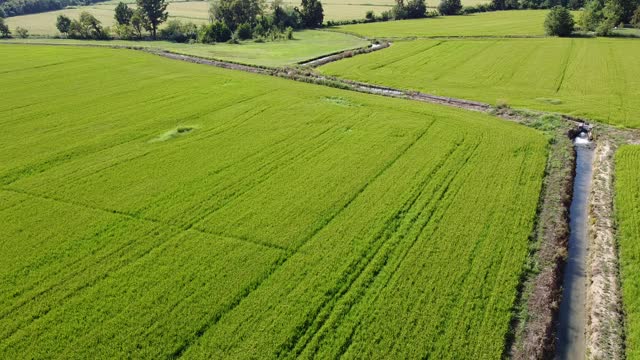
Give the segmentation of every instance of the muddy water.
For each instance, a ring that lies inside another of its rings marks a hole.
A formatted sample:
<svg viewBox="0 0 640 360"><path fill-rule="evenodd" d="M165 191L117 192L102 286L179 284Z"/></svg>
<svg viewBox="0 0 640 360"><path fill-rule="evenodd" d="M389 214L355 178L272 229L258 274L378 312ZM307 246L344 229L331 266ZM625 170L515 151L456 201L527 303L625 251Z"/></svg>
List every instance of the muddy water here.
<svg viewBox="0 0 640 360"><path fill-rule="evenodd" d="M576 144L576 176L574 180L574 187L573 198L570 210L570 234L568 256L563 282L563 298L560 306L557 351L556 359L584 360L586 353L586 339L585 335L586 325L586 258L588 242L588 217L589 199L593 169L592 164L594 153L593 147L589 144Z"/></svg>

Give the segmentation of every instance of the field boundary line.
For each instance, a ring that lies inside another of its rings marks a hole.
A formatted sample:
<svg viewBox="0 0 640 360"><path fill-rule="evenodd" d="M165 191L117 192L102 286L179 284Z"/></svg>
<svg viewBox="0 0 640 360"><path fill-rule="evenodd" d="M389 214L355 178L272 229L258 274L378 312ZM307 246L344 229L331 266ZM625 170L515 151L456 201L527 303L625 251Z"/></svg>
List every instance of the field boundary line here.
<svg viewBox="0 0 640 360"><path fill-rule="evenodd" d="M139 216L124 211L113 209L108 209L92 206L78 202L34 193L18 189L3 187L2 190L42 199L85 208L100 211L107 213L119 215L130 219L149 222L164 226L171 229L177 229L183 232L192 231L207 235L214 236L230 240L248 243L263 247L270 248L282 251L289 252L290 249L278 245L255 240L226 235L226 234L207 231L191 226L183 227L156 219Z"/></svg>
<svg viewBox="0 0 640 360"><path fill-rule="evenodd" d="M560 90L563 84L570 60L573 51L574 45L574 39L571 39L569 48L568 53L563 63L563 67L561 77L556 89L555 93L557 94Z"/></svg>

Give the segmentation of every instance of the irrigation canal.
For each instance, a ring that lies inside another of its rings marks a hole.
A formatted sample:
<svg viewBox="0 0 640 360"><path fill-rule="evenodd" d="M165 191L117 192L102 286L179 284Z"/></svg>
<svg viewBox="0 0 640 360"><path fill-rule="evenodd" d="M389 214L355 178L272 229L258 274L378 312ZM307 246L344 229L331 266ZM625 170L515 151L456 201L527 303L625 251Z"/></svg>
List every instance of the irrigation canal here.
<svg viewBox="0 0 640 360"><path fill-rule="evenodd" d="M570 209L570 232L567 261L564 271L562 301L560 305L557 350L557 359L584 360L586 355L586 303L587 283L586 268L588 240L588 224L589 202L593 169L594 147L587 141L581 141L578 137L575 145L576 153L576 163L572 203Z"/></svg>

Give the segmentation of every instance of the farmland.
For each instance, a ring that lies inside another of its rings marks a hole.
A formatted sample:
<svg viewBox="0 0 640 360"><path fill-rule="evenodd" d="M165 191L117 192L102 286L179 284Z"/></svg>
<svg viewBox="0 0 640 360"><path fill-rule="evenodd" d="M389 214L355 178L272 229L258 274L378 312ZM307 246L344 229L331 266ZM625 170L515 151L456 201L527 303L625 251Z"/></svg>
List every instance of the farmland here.
<svg viewBox="0 0 640 360"><path fill-rule="evenodd" d="M8 25L12 28L19 26L28 29L31 35L52 36L59 34L56 28L56 20L57 16L62 14L76 19L82 11L87 11L96 17L105 26L113 26L115 23L114 16L114 12L117 2L108 2L106 3L97 3L86 6L71 7L66 9L41 13L11 17L7 19ZM185 21L191 21L197 24L202 24L208 22L208 3L204 1L190 1L188 2L169 2L167 10L170 15L169 19L175 19Z"/></svg>
<svg viewBox="0 0 640 360"><path fill-rule="evenodd" d="M537 39L422 40L399 42L385 50L332 63L320 68L324 73L362 81L446 96L476 100L494 104L505 103L511 106L572 114L626 127L640 127L640 56L640 42L634 39L568 39L547 38Z"/></svg>
<svg viewBox="0 0 640 360"><path fill-rule="evenodd" d="M417 357L498 358L503 353L517 287L527 253L546 160L546 140L539 132L482 114L355 93L174 61L136 51L94 48L1 45L1 88L0 205L2 255L0 259L0 358L85 357L113 358L336 357L402 358Z"/></svg>
<svg viewBox="0 0 640 360"><path fill-rule="evenodd" d="M251 41L245 41L238 44L231 44L223 43L214 45L204 44L192 44L176 43L165 41L128 41L124 40L98 41L63 39L20 39L4 40L0 42L9 42L33 44L78 45L129 47L164 50L177 53L253 65L272 66L291 65L330 53L367 46L369 42L347 34L333 32L312 30L294 32L294 40L259 43Z"/></svg>
<svg viewBox="0 0 640 360"><path fill-rule="evenodd" d="M619 150L616 157L616 205L619 236L620 270L621 274L625 315L626 339L626 350L628 359L640 359L640 280L637 275L640 270L640 176L640 146L626 146Z"/></svg>
<svg viewBox="0 0 640 360"><path fill-rule="evenodd" d="M58 34L55 24L57 16L62 14L76 19L82 11L87 11L96 17L105 26L114 26L114 10L119 0L113 0L84 6L72 7L55 11L11 17L6 20L11 29L18 26L28 29L31 35L40 36L53 36ZM392 0L363 0L359 1L349 0L331 0L323 3L325 21L363 19L367 11L371 10L378 15L389 10L396 3ZM209 5L207 1L172 1L168 0L169 19L174 19L202 24L208 22L209 16ZM489 2L484 0L463 0L463 5L475 5ZM301 2L285 0L283 4L299 8ZM437 7L438 3L428 3L427 6ZM135 4L135 1L125 0L124 3Z"/></svg>
<svg viewBox="0 0 640 360"><path fill-rule="evenodd" d="M544 30L543 25L547 10L518 10L516 11L503 11L480 13L462 16L449 16L420 19L350 25L333 28L336 30L370 38L385 38L390 39L395 38L469 36L544 36Z"/></svg>

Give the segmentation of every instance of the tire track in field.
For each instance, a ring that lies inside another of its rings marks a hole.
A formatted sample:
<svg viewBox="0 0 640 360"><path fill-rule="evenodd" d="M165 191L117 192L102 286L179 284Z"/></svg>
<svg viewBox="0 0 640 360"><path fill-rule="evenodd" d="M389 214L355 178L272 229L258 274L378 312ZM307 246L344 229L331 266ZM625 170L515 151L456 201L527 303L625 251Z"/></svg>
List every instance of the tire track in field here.
<svg viewBox="0 0 640 360"><path fill-rule="evenodd" d="M289 167L292 162L297 162L301 159L310 159L326 150L337 139L330 137L319 143L310 153L302 147L290 150L284 149L283 154L278 157L260 165L254 172L246 176L245 180L251 183L249 187L244 188L240 191L236 191L230 196L225 199L222 203L203 214L189 220L195 228L203 230L202 224L208 217L221 210L245 194L253 190L270 179L275 175L278 169ZM318 137L338 127L336 124L318 134ZM225 191L239 184L235 183L220 190ZM214 198L217 194L212 194Z"/></svg>
<svg viewBox="0 0 640 360"><path fill-rule="evenodd" d="M390 62L381 64L370 69L373 70L377 70L388 66L408 59L418 55L421 55L438 46L444 43L446 41L440 41L428 47L423 49L419 49L415 52L407 55L408 54L402 54L405 55L398 59Z"/></svg>
<svg viewBox="0 0 640 360"><path fill-rule="evenodd" d="M318 332L322 330L338 302L352 287L366 270L367 266L373 261L389 239L391 239L401 226L403 221L425 190L426 186L436 173L442 169L447 161L459 148L454 146L433 168L428 176L424 176L414 191L410 193L403 205L389 217L378 233L374 235L373 239L369 245L363 252L363 256L350 266L337 283L337 288L333 289L331 299L318 307L311 316L312 320L304 324L306 329L300 329L295 333L300 334L289 342L290 346L281 346L279 356L287 355L297 357L302 353Z"/></svg>
<svg viewBox="0 0 640 360"><path fill-rule="evenodd" d="M398 248L406 237L415 227L411 226L401 230L402 224L408 214L421 197L427 185L439 171L448 169L449 173L442 182L438 184L433 193L440 195L432 197L422 205L416 214L412 216L415 221L423 217L428 208L433 205L419 231L413 238L409 246L400 257L381 289L385 288L420 237L427 226L435 221L436 227L433 232L438 228L438 223L450 205L450 202L446 204L445 210L438 219L431 218L437 208L435 204L441 203L445 196L450 194L449 189L452 182L457 179L460 172L475 154L480 144L479 141L458 168L454 169L445 166L453 156L456 151L461 150L462 145L456 145L453 151L443 156L443 160L437 165L429 175L425 175L419 186L419 189L385 226L379 237L384 238L371 255L367 256L354 278L350 281L345 280L346 285L331 302L326 304L330 308L318 327L297 352L292 356L299 356L309 345L313 341L317 344L312 353L315 357L320 346L319 344L325 336L321 334L339 302L352 291L356 291L355 298L350 300L348 308L343 311L343 315L351 311L366 295L370 284L376 282L385 267L390 266L389 261ZM355 285L370 271L374 274L371 278L363 280L366 285ZM341 351L339 357L347 351L348 346L341 346ZM461 189L457 188L454 193L454 198ZM367 272L371 266L376 268ZM379 297L380 291L373 298ZM358 286L361 290L354 290ZM399 237L395 241L393 237ZM355 332L355 326L351 333Z"/></svg>
<svg viewBox="0 0 640 360"><path fill-rule="evenodd" d="M114 148L118 146L133 142L138 141L148 135L137 135L116 143L108 142L100 144L72 148L46 159L11 169L0 175L0 185L8 186L23 178L36 173L40 173L57 166L77 158Z"/></svg>
<svg viewBox="0 0 640 360"><path fill-rule="evenodd" d="M119 211L104 209L70 201L58 199L13 189L6 189L6 191L27 195L32 197L61 203L118 215L137 221L145 221L150 223L154 223L175 231L174 235L162 241L159 245L186 231L185 229L169 224L164 223L160 221L138 217ZM66 280L73 278L77 275L84 272L87 267L85 267L72 273L67 274L65 279L60 279L56 284L35 294L9 309L5 309L0 316L0 320L6 318L39 297L47 293L63 286ZM276 245L263 242L259 242L254 240L228 236L200 230L194 229L190 231L198 232L206 235L229 239L278 250L288 253L289 249ZM120 252L125 252L126 248L135 245L136 241L132 240L113 250L100 258L106 262L113 255ZM107 225L101 233L107 232L112 229L120 225L120 222ZM134 262L140 259L153 250L156 247L151 247L140 257L129 262ZM76 263L81 263L83 259L80 259L69 265L72 266ZM92 282L90 286L95 285L101 278ZM93 262L87 266L92 266L101 262ZM69 294L63 298L66 299L73 295ZM23 290L23 292L33 289L33 287ZM82 289L90 285L85 285L79 289ZM108 270L103 278L108 276ZM12 335L10 335L0 340L4 340ZM149 232L155 232L157 228ZM52 274L50 277L58 274Z"/></svg>
<svg viewBox="0 0 640 360"><path fill-rule="evenodd" d="M23 299L21 303L12 308L0 317L0 321L6 319L11 315L15 313L31 303L40 297L58 289L62 289L61 297L54 300L57 306L47 306L45 310L40 312L29 321L15 326L15 328L5 334L0 339L0 343L8 340L15 335L23 328L45 317L55 308L62 307L64 303L85 289L91 288L103 280L109 277L110 273L130 264L134 263L147 255L157 247L181 234L178 230L172 235L167 237L155 246L150 247L137 257L131 258L119 263L113 268L109 268L85 282L64 293L64 287L66 282L75 278L79 274L84 273L87 267L94 266L98 264L108 263L111 255L119 253L125 253L127 249L134 245L137 241L133 239L120 247L102 257L101 261L92 263L81 269L73 273L67 274L66 279L61 279L48 288L38 292L27 299ZM143 234L148 235L154 233L155 229ZM111 225L114 229L118 224Z"/></svg>
<svg viewBox="0 0 640 360"><path fill-rule="evenodd" d="M458 61L453 61L449 63L446 70L441 72L434 77L432 81L437 81L443 77L443 76L448 75L455 72L450 69L456 69L461 67L468 62L474 60L481 54L487 51L492 47L496 45L500 41L495 40L488 43L488 45L482 47L477 51L465 57Z"/></svg>
<svg viewBox="0 0 640 360"><path fill-rule="evenodd" d="M345 204L327 219L310 234L303 239L296 247L293 251L289 251L283 256L282 260L278 262L276 266L273 266L267 274L244 292L236 301L224 311L210 319L196 332L193 338L191 338L170 357L174 359L181 358L188 349L196 343L211 327L216 325L226 314L231 312L236 308L257 289L260 285L274 274L277 269L305 244L312 239L342 213L346 209L367 189L370 184L374 182L391 167L419 141L427 132L436 121L432 121L415 139L401 150L396 157L390 161L377 173L360 188L354 194Z"/></svg>
<svg viewBox="0 0 640 360"><path fill-rule="evenodd" d="M563 84L566 74L570 61L571 56L572 56L574 45L574 39L571 39L569 48L567 56L566 56L562 66L562 71L560 79L555 91L556 95L560 90Z"/></svg>
<svg viewBox="0 0 640 360"><path fill-rule="evenodd" d="M68 291L56 300L57 306L48 306L46 310L37 314L30 322L20 324L0 338L0 342L4 342L14 336L21 329L46 316L54 307L60 307L77 294L84 290L92 287L109 277L109 274L139 261L159 247L185 232L190 231L229 240L249 243L258 246L279 250L285 258L291 254L291 250L275 245L262 243L251 240L208 232L195 229L187 230L151 220L138 218L122 213L115 213L136 220L160 224L176 231L158 243L148 248L140 254L123 262L119 262L114 268L109 268L89 281ZM126 249L132 247L138 242L134 239L100 257L99 261L94 261L79 269L67 274L49 287L38 292L5 312L0 316L0 320L4 320L40 297L50 292L62 288L68 280L76 278L80 274L84 273L88 267L93 267L97 264L108 264L114 254L123 254L127 253ZM56 199L44 197L33 194L23 193L34 197L111 213L112 211L87 206ZM100 233L105 233L121 224L120 222L107 225ZM154 234L158 230L153 228L143 235ZM81 258L69 265L71 266L75 263L81 263ZM277 267L285 260L278 260ZM24 289L23 292L34 288Z"/></svg>

